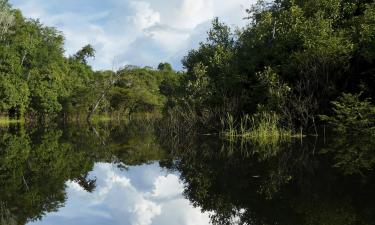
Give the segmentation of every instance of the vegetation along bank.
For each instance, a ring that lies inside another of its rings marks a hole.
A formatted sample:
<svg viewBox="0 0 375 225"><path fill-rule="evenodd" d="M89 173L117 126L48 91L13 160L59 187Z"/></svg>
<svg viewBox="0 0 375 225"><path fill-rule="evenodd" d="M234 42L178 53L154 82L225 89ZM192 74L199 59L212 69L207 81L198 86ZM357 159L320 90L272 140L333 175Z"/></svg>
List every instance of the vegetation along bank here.
<svg viewBox="0 0 375 225"><path fill-rule="evenodd" d="M160 63L158 68L130 66L124 66L116 71L94 71L88 63L89 58L95 56L95 51L91 45L85 46L75 54L66 58L64 54L64 36L60 31L42 24L37 20L25 18L20 11L12 8L6 0L0 0L0 112L3 118L28 121L69 120L91 119L98 115L105 115L113 119L127 119L138 113L148 113L162 117L163 129L173 133L183 133L194 130L200 130L220 132L228 137L274 137L279 138L292 137L302 133L316 133L320 125L330 123L336 131L345 132L364 131L373 135L375 120L375 2L370 0L277 0L271 3L260 1L248 9L247 26L240 28L232 29L218 19L214 19L206 41L201 43L197 49L192 50L182 59L183 71L174 71L169 63Z"/></svg>

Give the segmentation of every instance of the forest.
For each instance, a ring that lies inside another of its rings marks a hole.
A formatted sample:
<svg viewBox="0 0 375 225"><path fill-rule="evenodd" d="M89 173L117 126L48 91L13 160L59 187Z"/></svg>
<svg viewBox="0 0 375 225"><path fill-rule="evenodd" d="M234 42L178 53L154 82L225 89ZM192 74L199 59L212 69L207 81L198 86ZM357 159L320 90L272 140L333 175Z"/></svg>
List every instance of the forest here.
<svg viewBox="0 0 375 225"><path fill-rule="evenodd" d="M260 1L247 9L247 25L233 29L218 18L214 19L205 41L200 43L197 49L190 50L182 60L183 71L175 71L169 63L163 62L156 68L125 65L114 71L94 71L87 61L95 55L95 49L90 45L83 46L77 53L68 57L64 53L64 35L54 28L43 25L39 20L25 18L20 10L13 9L7 0L0 0L0 110L2 117L25 121L80 120L103 116L119 120L131 118L133 114L143 113L157 115L166 130L177 133L192 130L200 130L224 133L227 137L289 137L304 133L317 133L321 125L330 124L339 132L364 132L375 133L375 2L371 0L290 0Z"/></svg>
<svg viewBox="0 0 375 225"><path fill-rule="evenodd" d="M169 79L176 74L168 63L161 63L158 69L147 68L141 68L134 66L125 66L116 71L94 71L88 63L88 59L95 56L95 51L91 45L84 46L75 54L69 57L64 56L64 35L54 28L45 26L37 20L26 19L19 10L13 10L6 1L0 0L0 19L1 28L0 39L0 75L0 97L1 101L0 108L1 114L9 117L43 121L59 118L64 119L85 117L94 114L108 113L117 117L127 115L137 111L157 111L164 105L165 97L159 92L159 87L163 80Z"/></svg>
<svg viewBox="0 0 375 225"><path fill-rule="evenodd" d="M372 224L375 219L375 154L375 0L260 0L255 4L246 6L246 26L234 27L223 22L222 18L214 18L204 40L181 59L182 69L173 68L172 64L162 60L153 67L132 65L114 65L114 69L97 71L92 64L94 58L102 57L94 49L95 43L85 43L72 55L66 55L64 34L57 29L45 25L37 19L27 18L7 0L0 0L0 224L18 225L47 224L54 220L61 224L107 224L170 224L200 224L194 220L204 213L211 224L289 224ZM97 164L107 164L108 173L95 173ZM143 220L132 220L132 215L141 216ZM113 182L104 185L103 179ZM74 193L68 184L74 184ZM191 208L182 207L184 202ZM215 0L215 4L226 4Z"/></svg>

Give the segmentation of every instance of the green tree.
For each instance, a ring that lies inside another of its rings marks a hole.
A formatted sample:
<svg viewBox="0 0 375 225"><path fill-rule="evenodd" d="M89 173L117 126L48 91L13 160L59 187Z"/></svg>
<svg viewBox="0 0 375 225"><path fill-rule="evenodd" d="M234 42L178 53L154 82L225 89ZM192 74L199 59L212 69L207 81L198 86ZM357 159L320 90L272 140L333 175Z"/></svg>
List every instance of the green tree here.
<svg viewBox="0 0 375 225"><path fill-rule="evenodd" d="M95 49L90 45L86 45L73 56L73 58L77 60L83 64L87 64L87 59L95 56Z"/></svg>
<svg viewBox="0 0 375 225"><path fill-rule="evenodd" d="M344 93L337 101L332 101L334 114L331 116L322 116L322 119L333 125L334 129L339 132L346 133L358 132L363 133L369 133L375 135L375 106L371 103L369 99L360 100L360 94L353 95Z"/></svg>
<svg viewBox="0 0 375 225"><path fill-rule="evenodd" d="M163 71L172 71L173 69L171 65L172 64L166 63L160 63L158 66L158 70Z"/></svg>

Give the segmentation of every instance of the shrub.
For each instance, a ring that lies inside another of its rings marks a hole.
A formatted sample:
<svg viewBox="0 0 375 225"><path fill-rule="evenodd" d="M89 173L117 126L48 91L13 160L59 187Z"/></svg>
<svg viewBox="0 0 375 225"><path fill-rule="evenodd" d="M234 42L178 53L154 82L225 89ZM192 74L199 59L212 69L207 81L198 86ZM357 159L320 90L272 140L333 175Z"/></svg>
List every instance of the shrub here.
<svg viewBox="0 0 375 225"><path fill-rule="evenodd" d="M371 103L370 99L360 100L361 94L344 94L336 101L332 101L333 107L333 115L329 116L325 115L321 116L322 120L326 121L334 127L334 130L342 133L357 132L369 132L375 135L375 106Z"/></svg>

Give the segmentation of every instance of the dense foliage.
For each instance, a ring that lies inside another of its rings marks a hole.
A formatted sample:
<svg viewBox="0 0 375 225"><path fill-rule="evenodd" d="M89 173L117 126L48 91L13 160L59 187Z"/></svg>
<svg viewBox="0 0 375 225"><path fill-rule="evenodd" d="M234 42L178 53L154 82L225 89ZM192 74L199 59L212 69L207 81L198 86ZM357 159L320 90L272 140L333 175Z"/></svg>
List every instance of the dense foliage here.
<svg viewBox="0 0 375 225"><path fill-rule="evenodd" d="M42 116L57 114L62 110L65 99L73 95L73 91L84 85L87 80L93 75L90 67L80 62L78 57L73 57L69 58L64 57L64 38L60 32L53 28L47 27L43 25L37 20L30 20L23 17L20 11L11 9L7 1L0 1L1 27L2 32L0 42L0 73L1 113L13 116L22 116L25 112L30 115L44 115Z"/></svg>
<svg viewBox="0 0 375 225"><path fill-rule="evenodd" d="M357 133L359 132L364 134L367 133L374 134L375 130L375 106L372 105L369 99L366 99L362 101L360 99L360 95L343 94L343 96L337 101L332 102L334 106L333 110L335 115L331 116L322 116L322 119L325 120L334 125L334 128L338 131L342 133L349 133L353 132Z"/></svg>
<svg viewBox="0 0 375 225"><path fill-rule="evenodd" d="M362 1L351 0L277 0L271 3L267 1L260 1L248 11L248 26L232 31L229 27L215 19L206 42L200 44L199 48L191 51L183 60L183 64L186 69L186 74L179 85L180 93L176 94L179 98L181 107L189 108L200 117L223 117L227 112L238 118L246 114L277 113L280 117L280 126L297 129L313 128L316 124L318 114L333 114L331 103L344 93L363 93L358 100L370 105L375 96L375 2L371 0Z"/></svg>
<svg viewBox="0 0 375 225"><path fill-rule="evenodd" d="M58 117L65 119L86 117L91 119L93 115L105 113L120 119L128 117L137 112L164 112L167 116L175 118L173 127L177 127L182 123L191 127L199 125L216 129L221 126L229 126L222 119L232 115L238 124L232 127L240 127L241 118L247 117L254 121L271 121L276 133L282 131L279 127L289 130L315 129L320 118L330 118L331 123L339 126L338 121L345 122L336 117L342 112L351 113L348 118L357 116L356 111L348 109L356 105L365 111L373 109L375 78L375 3L371 0L362 1L354 0L292 0L260 1L248 10L248 25L235 30L215 19L206 42L201 43L198 49L192 50L181 60L186 72L176 73L168 63L160 63L157 69L147 67L125 66L116 71L93 71L88 64L89 57L95 57L95 50L89 44L70 57L64 56L64 38L62 33L53 28L44 26L37 20L25 19L19 10L12 9L6 0L0 0L0 113L11 117L44 118ZM351 93L356 97L354 105L343 105L339 113L335 107L337 101L344 100L349 96L342 93ZM362 117L363 127L373 127L373 113L367 113ZM329 115L333 117L318 117L318 115ZM255 125L257 128L268 124ZM252 128L243 128L255 132Z"/></svg>
<svg viewBox="0 0 375 225"><path fill-rule="evenodd" d="M91 45L87 45L69 58L64 55L64 35L54 28L44 26L37 20L28 19L24 18L19 10L12 9L6 0L0 0L0 113L12 117L22 117L48 119L58 116L65 119L87 115L91 117L95 113L115 113L122 116L125 111L129 114L143 110L147 111L160 110L166 99L160 94L159 87L163 80L176 74L169 63L161 63L157 69L132 67L128 66L117 71L93 71L88 64L88 59L95 56L95 51Z"/></svg>
<svg viewBox="0 0 375 225"><path fill-rule="evenodd" d="M235 219L240 224L369 224L374 221L373 186L374 149L375 119L375 0L290 0L260 1L248 11L248 26L235 30L215 19L206 42L200 44L199 49L191 50L183 60L184 72L175 72L169 63L160 63L158 68L126 66L114 71L94 71L87 62L96 55L92 45L83 46L76 54L68 57L64 55L64 38L62 33L35 20L24 18L19 10L12 9L7 0L0 0L0 115L46 120L57 117L65 120L86 118L90 119L96 114L106 114L117 119L128 118L139 112L157 114L164 113L165 119L161 121L165 127L158 126L158 139L146 121L136 124L123 122L121 127L70 127L66 130L52 126L42 129L9 128L0 133L0 224L21 224L41 218L45 213L57 210L66 201L65 180L75 180L87 191L95 190L95 181L86 178L96 161L107 162L118 161L130 166L157 160L166 168L178 171L185 185L185 196L195 205L211 213L213 223L230 225ZM232 130L239 129L250 136L257 136L257 140L249 143L241 139L241 143L212 140L203 135L196 141L184 128L200 127L216 129L229 125ZM318 122L330 123L339 134L326 144L326 138L280 144L278 140L300 129L317 129ZM271 139L270 134L279 137Z"/></svg>

